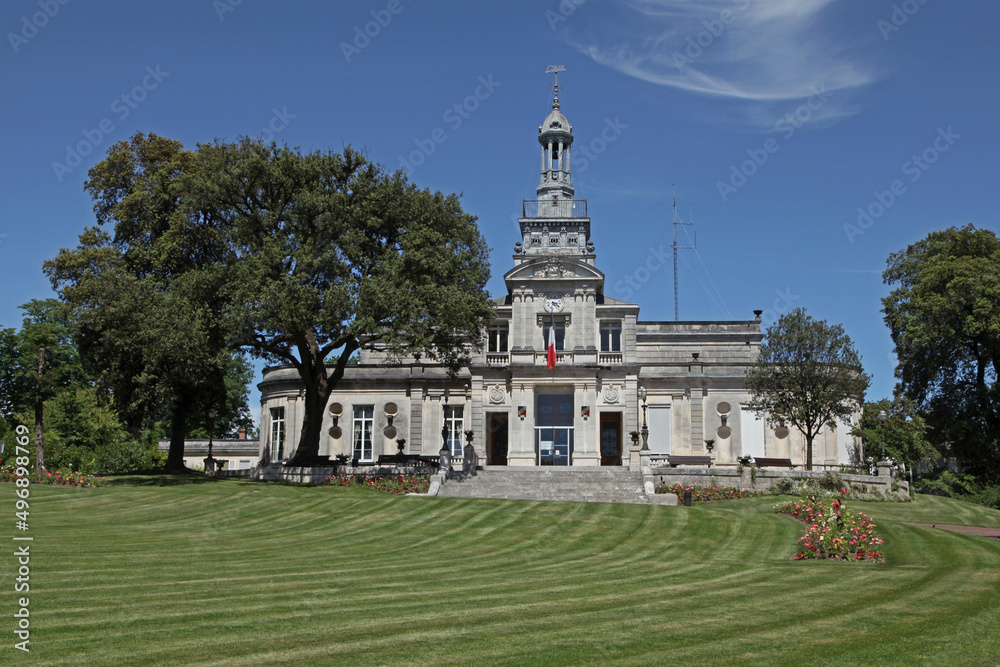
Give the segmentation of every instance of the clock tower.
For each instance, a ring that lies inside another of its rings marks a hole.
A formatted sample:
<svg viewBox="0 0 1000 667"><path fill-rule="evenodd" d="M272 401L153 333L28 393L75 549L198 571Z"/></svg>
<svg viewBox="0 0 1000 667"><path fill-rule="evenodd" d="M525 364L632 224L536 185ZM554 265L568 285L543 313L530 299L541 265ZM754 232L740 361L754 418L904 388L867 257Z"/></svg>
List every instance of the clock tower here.
<svg viewBox="0 0 1000 667"><path fill-rule="evenodd" d="M560 86L557 73L563 68L550 67L549 71L556 74L551 111L539 127L540 172L535 199L522 201L522 214L519 220L521 239L514 247L513 268L504 275L511 305L511 363L535 364L535 354L545 349L549 326L556 329L557 350L564 364L597 363L597 340L596 306L604 301L604 276L595 266L595 248L590 234L591 224L585 199L576 199L571 170L572 162L573 129L560 107Z"/></svg>

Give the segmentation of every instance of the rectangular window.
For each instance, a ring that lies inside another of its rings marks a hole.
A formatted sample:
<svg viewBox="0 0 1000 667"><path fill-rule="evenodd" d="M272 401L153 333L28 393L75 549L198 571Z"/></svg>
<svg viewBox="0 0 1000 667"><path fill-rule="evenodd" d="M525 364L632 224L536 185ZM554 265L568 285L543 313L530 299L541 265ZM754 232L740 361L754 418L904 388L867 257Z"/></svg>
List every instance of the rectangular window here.
<svg viewBox="0 0 1000 667"><path fill-rule="evenodd" d="M507 323L494 323L490 329L489 336L488 351L493 353L508 352L508 339L509 331Z"/></svg>
<svg viewBox="0 0 1000 667"><path fill-rule="evenodd" d="M284 456L285 422L285 411L284 407L278 407L276 408L271 408L271 450L270 452L272 461L276 461L283 460Z"/></svg>
<svg viewBox="0 0 1000 667"><path fill-rule="evenodd" d="M362 461L369 462L373 460L373 452L372 437L374 417L374 406L354 406L353 411L353 458Z"/></svg>
<svg viewBox="0 0 1000 667"><path fill-rule="evenodd" d="M556 320L553 325L555 329L555 349L558 351L563 351L564 349L566 327L564 321ZM548 350L548 340L550 324L547 321L542 328L543 337L542 350Z"/></svg>
<svg viewBox="0 0 1000 667"><path fill-rule="evenodd" d="M464 406L445 406L444 414L445 426L447 430L449 447L453 456L461 456L463 447L464 413Z"/></svg>
<svg viewBox="0 0 1000 667"><path fill-rule="evenodd" d="M601 346L601 351L606 352L621 352L621 323L618 321L602 321L600 324Z"/></svg>
<svg viewBox="0 0 1000 667"><path fill-rule="evenodd" d="M239 462L239 469L243 470L244 469L250 469L251 467L251 461L248 459L241 459Z"/></svg>

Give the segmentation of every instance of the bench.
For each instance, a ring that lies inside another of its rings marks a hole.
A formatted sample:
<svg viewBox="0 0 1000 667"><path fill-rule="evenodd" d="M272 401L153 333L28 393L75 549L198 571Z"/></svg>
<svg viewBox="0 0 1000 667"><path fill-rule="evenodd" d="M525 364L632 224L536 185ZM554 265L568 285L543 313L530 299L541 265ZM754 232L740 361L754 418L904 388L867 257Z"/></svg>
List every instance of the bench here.
<svg viewBox="0 0 1000 667"><path fill-rule="evenodd" d="M712 460L710 456L688 456L670 455L666 458L670 467L675 467L681 465L703 466L710 467L712 463Z"/></svg>
<svg viewBox="0 0 1000 667"><path fill-rule="evenodd" d="M758 468L763 467L780 467L793 468L795 467L791 460L787 458L754 457L755 464Z"/></svg>

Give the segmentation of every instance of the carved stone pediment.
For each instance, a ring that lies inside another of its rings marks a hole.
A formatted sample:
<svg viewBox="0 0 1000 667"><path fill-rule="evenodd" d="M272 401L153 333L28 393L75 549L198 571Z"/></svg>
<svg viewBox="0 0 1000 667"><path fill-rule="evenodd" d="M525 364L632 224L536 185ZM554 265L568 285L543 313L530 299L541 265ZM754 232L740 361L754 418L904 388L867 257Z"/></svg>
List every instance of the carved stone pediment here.
<svg viewBox="0 0 1000 667"><path fill-rule="evenodd" d="M594 283L603 283L604 279L603 274L592 266L575 258L563 256L551 256L547 257L539 257L533 261L525 262L515 267L504 276L509 286L514 281L533 280L584 280Z"/></svg>

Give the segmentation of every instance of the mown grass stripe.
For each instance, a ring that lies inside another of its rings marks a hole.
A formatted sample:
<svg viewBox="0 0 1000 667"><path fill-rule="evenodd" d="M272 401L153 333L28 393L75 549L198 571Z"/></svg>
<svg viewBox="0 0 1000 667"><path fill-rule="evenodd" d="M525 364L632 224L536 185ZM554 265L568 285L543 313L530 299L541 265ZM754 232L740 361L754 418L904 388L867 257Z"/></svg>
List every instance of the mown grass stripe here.
<svg viewBox="0 0 1000 667"><path fill-rule="evenodd" d="M665 662L768 664L901 663L991 664L1000 662L998 640L975 628L995 627L1000 617L1000 544L980 538L905 525L909 521L1000 526L1000 513L936 497L909 504L861 504L851 508L873 514L886 540L886 565L791 561L801 525L771 512L775 499L749 499L688 508L497 500L387 497L367 489L266 485L230 480L173 486L115 486L97 490L32 487L37 560L33 559L33 664L645 664ZM0 573L11 577L6 560Z"/></svg>

